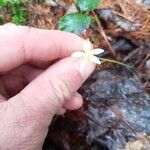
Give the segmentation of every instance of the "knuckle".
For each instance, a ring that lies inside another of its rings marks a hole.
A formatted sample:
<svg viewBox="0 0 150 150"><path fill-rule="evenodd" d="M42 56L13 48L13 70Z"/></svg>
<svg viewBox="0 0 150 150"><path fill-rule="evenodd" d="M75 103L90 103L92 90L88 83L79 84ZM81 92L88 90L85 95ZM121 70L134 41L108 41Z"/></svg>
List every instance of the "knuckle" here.
<svg viewBox="0 0 150 150"><path fill-rule="evenodd" d="M56 79L51 79L50 78L49 83L54 94L54 99L56 99L58 101L59 105L63 105L65 100L69 99L70 97L71 92L70 89L69 85L61 78L60 77L56 77Z"/></svg>

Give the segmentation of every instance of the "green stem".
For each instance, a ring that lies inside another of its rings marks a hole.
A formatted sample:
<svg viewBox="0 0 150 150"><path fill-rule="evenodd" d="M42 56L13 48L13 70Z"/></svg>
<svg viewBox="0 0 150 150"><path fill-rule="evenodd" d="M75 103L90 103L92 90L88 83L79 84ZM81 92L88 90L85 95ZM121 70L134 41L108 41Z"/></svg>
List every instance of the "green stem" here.
<svg viewBox="0 0 150 150"><path fill-rule="evenodd" d="M131 68L133 68L133 66L125 64L121 62L114 60L112 60L104 58L99 58L100 60L109 62L123 66L130 69Z"/></svg>

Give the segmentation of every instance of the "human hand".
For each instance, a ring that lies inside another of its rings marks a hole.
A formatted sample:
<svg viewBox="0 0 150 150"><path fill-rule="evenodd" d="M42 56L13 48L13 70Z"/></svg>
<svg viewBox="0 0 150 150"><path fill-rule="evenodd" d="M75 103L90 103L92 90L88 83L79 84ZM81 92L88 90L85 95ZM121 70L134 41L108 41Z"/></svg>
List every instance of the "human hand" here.
<svg viewBox="0 0 150 150"><path fill-rule="evenodd" d="M76 92L79 88L92 72L96 66L91 63L87 63L81 71L80 68L81 60L76 58L69 57L73 51L82 50L84 40L72 34L59 31L42 30L33 28L17 26L11 24L7 24L0 27L0 98L0 149L5 150L33 150L42 149L43 142L46 136L51 120L55 114L63 114L67 109L71 110L79 108L82 104L82 97Z"/></svg>

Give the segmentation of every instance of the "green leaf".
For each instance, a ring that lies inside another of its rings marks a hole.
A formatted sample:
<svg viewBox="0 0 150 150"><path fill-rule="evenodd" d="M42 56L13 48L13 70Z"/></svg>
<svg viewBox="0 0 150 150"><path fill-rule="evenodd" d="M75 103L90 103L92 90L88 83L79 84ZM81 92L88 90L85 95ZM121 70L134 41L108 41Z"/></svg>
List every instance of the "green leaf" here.
<svg viewBox="0 0 150 150"><path fill-rule="evenodd" d="M14 24L19 24L23 25L27 23L27 12L25 8L23 7L19 7L17 8L16 8L13 10L12 21Z"/></svg>
<svg viewBox="0 0 150 150"><path fill-rule="evenodd" d="M73 14L69 14L62 17L59 21L59 28L64 31L70 32L80 35L83 31L89 27L90 23L90 17L86 15L80 13L77 13Z"/></svg>
<svg viewBox="0 0 150 150"><path fill-rule="evenodd" d="M24 4L26 0L0 0L0 6L4 6L2 7L9 5L9 4L12 5L19 5Z"/></svg>
<svg viewBox="0 0 150 150"><path fill-rule="evenodd" d="M99 4L100 4L100 0L77 0L77 4L81 11L90 11L96 9Z"/></svg>
<svg viewBox="0 0 150 150"><path fill-rule="evenodd" d="M24 0L10 0L10 3L14 5L19 5L24 3L26 1Z"/></svg>
<svg viewBox="0 0 150 150"><path fill-rule="evenodd" d="M0 6L6 6L8 2L8 0L0 0Z"/></svg>

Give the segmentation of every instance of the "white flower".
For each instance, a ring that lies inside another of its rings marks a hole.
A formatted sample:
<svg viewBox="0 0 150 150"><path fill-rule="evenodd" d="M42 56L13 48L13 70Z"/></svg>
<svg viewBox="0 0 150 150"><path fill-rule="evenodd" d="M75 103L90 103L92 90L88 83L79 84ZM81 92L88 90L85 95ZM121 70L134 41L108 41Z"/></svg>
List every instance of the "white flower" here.
<svg viewBox="0 0 150 150"><path fill-rule="evenodd" d="M84 45L83 46L83 51L77 52L75 52L71 55L72 57L83 58L83 61L89 62L93 62L97 64L101 64L101 63L98 57L94 56L100 54L104 52L104 50L102 49L96 48L98 49L93 49L93 47L92 43L88 40L86 40Z"/></svg>

